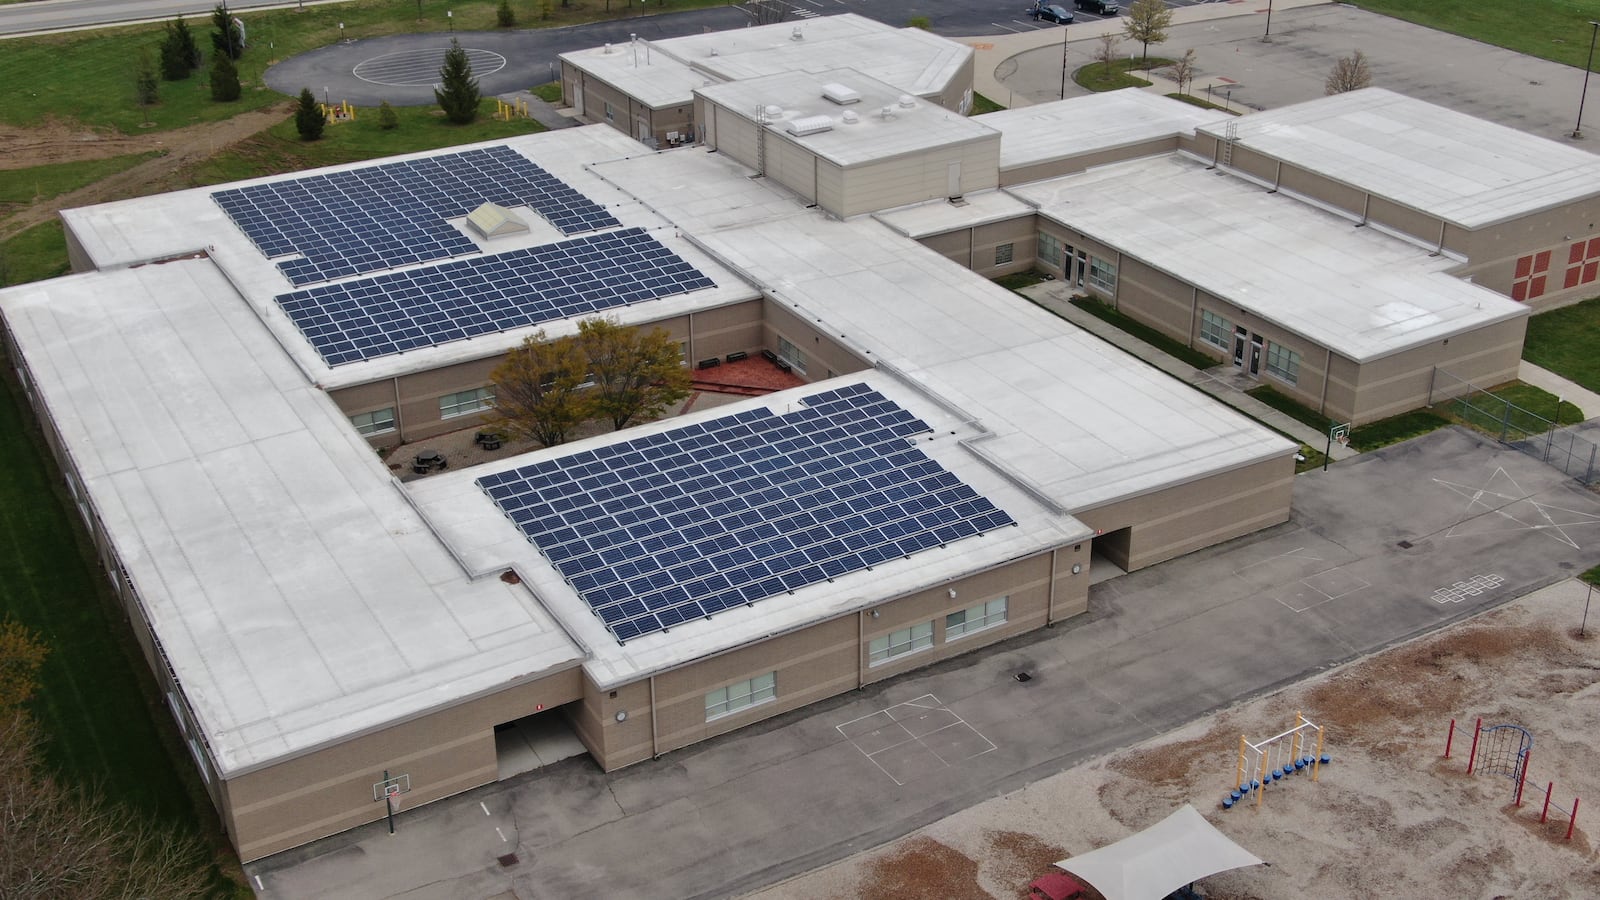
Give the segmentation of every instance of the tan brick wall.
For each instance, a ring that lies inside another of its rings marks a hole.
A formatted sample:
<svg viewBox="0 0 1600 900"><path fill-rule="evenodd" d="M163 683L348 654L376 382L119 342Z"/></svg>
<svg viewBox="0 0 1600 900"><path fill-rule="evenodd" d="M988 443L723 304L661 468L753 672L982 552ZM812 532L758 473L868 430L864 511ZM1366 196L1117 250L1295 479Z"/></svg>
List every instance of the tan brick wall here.
<svg viewBox="0 0 1600 900"><path fill-rule="evenodd" d="M1366 364L1361 367L1354 420L1358 423L1376 420L1425 405L1428 400L1436 366L1480 386L1488 387L1515 379L1519 366L1528 318L1521 317L1448 339L1434 342Z"/></svg>

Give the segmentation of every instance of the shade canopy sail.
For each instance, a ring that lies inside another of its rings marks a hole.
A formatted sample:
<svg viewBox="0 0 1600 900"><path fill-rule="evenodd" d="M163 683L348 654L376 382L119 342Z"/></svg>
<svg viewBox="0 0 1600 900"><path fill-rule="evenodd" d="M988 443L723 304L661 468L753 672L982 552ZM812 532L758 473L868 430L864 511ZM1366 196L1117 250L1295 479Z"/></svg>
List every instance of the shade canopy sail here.
<svg viewBox="0 0 1600 900"><path fill-rule="evenodd" d="M1240 867L1264 864L1261 860L1235 843L1212 826L1190 805L1186 805L1155 825L1114 844L1053 864L1097 888L1107 900L1160 900L1179 888L1210 875Z"/></svg>

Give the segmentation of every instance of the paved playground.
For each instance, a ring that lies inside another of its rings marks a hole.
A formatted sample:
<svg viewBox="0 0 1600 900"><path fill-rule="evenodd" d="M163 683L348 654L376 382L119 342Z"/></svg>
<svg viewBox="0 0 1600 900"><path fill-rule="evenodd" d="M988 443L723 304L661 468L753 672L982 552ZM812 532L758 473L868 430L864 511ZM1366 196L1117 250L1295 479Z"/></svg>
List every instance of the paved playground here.
<svg viewBox="0 0 1600 900"><path fill-rule="evenodd" d="M1364 654L1490 609L1600 562L1600 499L1538 461L1463 429L1449 429L1299 477L1291 523L1096 586L1088 616L607 775L580 758L402 814L394 837L372 825L246 866L266 897L582 896L602 877L612 897L713 897L754 890L893 840L962 810Z"/></svg>

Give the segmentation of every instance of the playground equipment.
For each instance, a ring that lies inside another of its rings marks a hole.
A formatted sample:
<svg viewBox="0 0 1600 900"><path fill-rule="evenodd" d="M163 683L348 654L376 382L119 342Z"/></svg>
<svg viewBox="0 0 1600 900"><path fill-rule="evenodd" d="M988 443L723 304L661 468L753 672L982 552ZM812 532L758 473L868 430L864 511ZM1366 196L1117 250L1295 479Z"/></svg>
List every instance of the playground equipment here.
<svg viewBox="0 0 1600 900"><path fill-rule="evenodd" d="M1530 731L1521 726L1512 724L1484 726L1480 716L1476 721L1466 770L1468 774L1497 774L1512 778L1514 782L1514 806L1521 807L1525 787L1530 786L1544 795L1539 823L1546 824L1552 809L1553 779L1543 787L1527 779L1533 741ZM1574 797L1570 809L1559 804L1553 808L1557 815L1567 817L1569 821L1564 840L1570 840L1574 829L1580 798ZM1444 757L1450 758L1456 723L1453 718L1450 723Z"/></svg>
<svg viewBox="0 0 1600 900"><path fill-rule="evenodd" d="M500 120L509 121L514 118L529 118L529 105L525 99L519 99L513 102L496 99L497 107L495 114L495 118Z"/></svg>
<svg viewBox="0 0 1600 900"><path fill-rule="evenodd" d="M1289 776L1309 771L1313 781L1317 781L1321 767L1331 761L1323 752L1323 728L1297 712L1294 726L1279 734L1254 743L1242 734L1233 789L1222 801L1223 809L1230 809L1254 790L1256 806L1260 806L1266 786ZM1316 750L1312 751L1313 736Z"/></svg>
<svg viewBox="0 0 1600 900"><path fill-rule="evenodd" d="M323 103L318 104L328 124L336 124L353 121L356 117L356 108L347 101L341 101L340 105Z"/></svg>

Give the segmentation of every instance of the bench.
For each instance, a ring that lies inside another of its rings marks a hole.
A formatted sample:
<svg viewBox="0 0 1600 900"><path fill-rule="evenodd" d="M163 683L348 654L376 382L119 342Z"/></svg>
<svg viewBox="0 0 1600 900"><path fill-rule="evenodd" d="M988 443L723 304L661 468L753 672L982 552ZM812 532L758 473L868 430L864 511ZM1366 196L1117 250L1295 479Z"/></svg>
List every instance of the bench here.
<svg viewBox="0 0 1600 900"><path fill-rule="evenodd" d="M716 357L700 360L697 364L697 368L701 370L709 369L721 366L721 360Z"/></svg>
<svg viewBox="0 0 1600 900"><path fill-rule="evenodd" d="M761 350L761 355L767 360L776 364L779 360L778 356L773 350L768 349Z"/></svg>
<svg viewBox="0 0 1600 900"><path fill-rule="evenodd" d="M732 363L744 360L748 358L748 353L745 351L736 351L726 355L726 361Z"/></svg>

